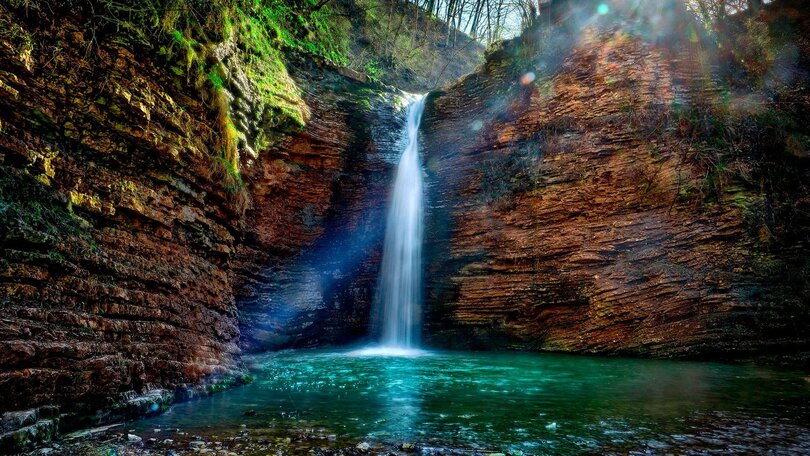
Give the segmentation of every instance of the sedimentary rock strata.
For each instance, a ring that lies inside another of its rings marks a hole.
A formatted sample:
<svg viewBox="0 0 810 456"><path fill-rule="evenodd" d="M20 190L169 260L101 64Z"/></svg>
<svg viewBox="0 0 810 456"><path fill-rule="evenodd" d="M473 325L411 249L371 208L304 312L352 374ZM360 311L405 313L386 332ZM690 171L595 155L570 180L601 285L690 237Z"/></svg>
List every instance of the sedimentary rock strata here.
<svg viewBox="0 0 810 456"><path fill-rule="evenodd" d="M72 411L84 416L98 409L151 412L182 395L197 394L196 384L230 385L243 374L240 343L252 349L345 341L365 334L375 279L386 184L395 155L402 105L395 89L359 82L305 60L296 63L295 79L307 102L308 127L291 136L288 130L275 132L274 146L258 155L244 154L238 177L216 153L222 142L210 99L190 81L178 76L150 50L136 44L88 35L83 18L66 15L52 20L2 7L0 19L17 33L0 38L0 213L0 309L0 387L3 411L26 410L26 416L40 416L32 423L9 416L2 433L23 427L36 434L40 422L52 432L54 418ZM233 118L255 119L255 103L238 98L232 89ZM155 393L162 398L140 411L140 397ZM62 410L41 412L49 404L62 405Z"/></svg>
<svg viewBox="0 0 810 456"><path fill-rule="evenodd" d="M756 179L733 176L713 198L707 197L711 170L702 160L706 146L693 141L684 112L720 99L713 80L717 56L702 48L688 19L673 6L651 8L668 12L652 27L647 23L656 11L617 11L603 17L588 11L589 1L559 15L573 19L563 23L543 25L494 51L480 71L431 96L423 125L429 181L427 293L425 335L433 344L450 347L539 349L662 356L746 356L764 351L806 349L806 329L793 324L806 314L792 303L801 302L801 293L776 298L781 279L770 272L774 249L763 245L752 226L751 208L764 197Z"/></svg>

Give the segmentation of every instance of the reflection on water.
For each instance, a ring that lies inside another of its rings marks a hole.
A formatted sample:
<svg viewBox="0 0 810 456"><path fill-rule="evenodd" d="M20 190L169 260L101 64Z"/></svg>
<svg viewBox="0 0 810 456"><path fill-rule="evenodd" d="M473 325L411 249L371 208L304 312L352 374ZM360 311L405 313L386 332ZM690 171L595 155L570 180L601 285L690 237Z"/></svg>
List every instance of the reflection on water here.
<svg viewBox="0 0 810 456"><path fill-rule="evenodd" d="M810 384L798 373L762 368L705 363L581 357L543 354L434 352L421 357L365 356L357 352L293 351L252 357L255 381L250 385L203 400L178 405L163 415L137 424L143 429L155 427L178 427L188 431L212 427L237 428L241 423L253 427L299 428L322 427L343 436L385 442L416 442L435 445L539 453L575 453L581 451L649 445L653 442L677 441L676 436L691 435L719 420L755 420L759 422L803 426L809 415ZM256 416L243 416L248 409L257 411Z"/></svg>
<svg viewBox="0 0 810 456"><path fill-rule="evenodd" d="M372 429L368 432L369 436L383 439L396 438L399 429L416 429L420 420L420 415L422 408L423 377L418 374L415 363L382 363L380 374L380 383L388 390L388 394L381 395L376 394L380 402L376 406L381 412L380 416L375 423L379 430ZM370 385L369 389L372 394L376 388Z"/></svg>

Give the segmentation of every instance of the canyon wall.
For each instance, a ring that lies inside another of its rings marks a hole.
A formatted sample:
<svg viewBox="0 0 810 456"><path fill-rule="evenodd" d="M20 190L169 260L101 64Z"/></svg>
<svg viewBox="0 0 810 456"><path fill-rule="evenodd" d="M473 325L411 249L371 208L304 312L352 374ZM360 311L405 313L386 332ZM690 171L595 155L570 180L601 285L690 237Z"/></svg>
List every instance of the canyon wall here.
<svg viewBox="0 0 810 456"><path fill-rule="evenodd" d="M178 87L167 73L126 47L110 43L99 44L70 18L24 19L3 8L3 24L14 24L38 41L18 43L7 37L0 42L0 123L0 152L2 205L0 299L2 305L0 379L4 410L73 401L90 406L104 405L118 392L201 382L205 378L238 375L239 337L231 288L233 276L228 265L239 232L237 212L224 186L218 182L209 150L213 134L203 104Z"/></svg>
<svg viewBox="0 0 810 456"><path fill-rule="evenodd" d="M296 71L307 90L303 97L314 112L305 129L283 139L264 153L262 163L249 171L247 177L254 204L247 214L246 242L239 246L237 301L240 311L243 346L250 350L345 344L368 336L384 231L385 205L394 167L398 159L404 125L404 100L394 91L375 90L332 71L310 69L306 72Z"/></svg>
<svg viewBox="0 0 810 456"><path fill-rule="evenodd" d="M189 46L186 56L88 28L85 18L67 8L56 13L0 5L0 413L0 450L36 434L45 439L57 429L157 411L175 399L208 393L243 381L241 351L349 343L374 334L374 299L389 184L402 145L403 101L399 91L316 59L291 55L276 75L275 111L259 101L257 85L239 66L239 47L233 40L196 49L182 33L173 46ZM717 83L722 51L712 52L695 26L673 7L623 11L621 3L557 2L552 20L492 50L481 70L429 96L422 127L427 185L425 340L433 346L484 349L524 349L667 356L750 357L767 352L793 361L806 358L808 339L808 131L795 120L808 117L806 42L777 55L778 68L756 92ZM202 74L206 90L182 68L194 49L208 51ZM790 78L792 112L773 101L786 95L770 86L777 78ZM240 152L235 163L225 156L228 134ZM806 26L800 10L787 8L788 22Z"/></svg>
<svg viewBox="0 0 810 456"><path fill-rule="evenodd" d="M248 349L338 343L366 334L380 248L385 194L403 120L400 93L351 72L296 56L290 81L301 94L306 128L271 128L273 142L258 154L243 153L237 172L218 152L223 142L214 93L202 90L171 63L140 43L91 33L84 17L61 10L57 13L0 7L0 182L0 413L0 449L23 448L62 430L160 410L174 400L218 390L244 381L240 342ZM219 80L241 135L240 146L254 145L255 127L263 117L249 82L233 63L233 49L218 47L215 53L220 70L231 78Z"/></svg>
<svg viewBox="0 0 810 456"><path fill-rule="evenodd" d="M687 357L742 358L766 353L806 359L808 344L806 217L795 217L796 210L807 211L807 127L796 121L807 114L807 90L797 97L797 110L786 114L804 145L791 150L789 138L770 136L771 127L755 128L763 110L779 110L765 99L778 90L725 89L717 81L720 56L677 2L647 2L633 9L624 2L558 2L553 18L489 53L483 69L431 95L422 126L429 183L425 336L429 344L442 347L488 349L501 348ZM803 87L807 48L778 64L790 87ZM720 119L722 115L749 122L707 129ZM801 9L786 8L785 20L804 21ZM737 153L728 145L736 140L753 148ZM729 139L727 131L742 132L749 127L754 133ZM792 205L790 211L766 210L774 204Z"/></svg>

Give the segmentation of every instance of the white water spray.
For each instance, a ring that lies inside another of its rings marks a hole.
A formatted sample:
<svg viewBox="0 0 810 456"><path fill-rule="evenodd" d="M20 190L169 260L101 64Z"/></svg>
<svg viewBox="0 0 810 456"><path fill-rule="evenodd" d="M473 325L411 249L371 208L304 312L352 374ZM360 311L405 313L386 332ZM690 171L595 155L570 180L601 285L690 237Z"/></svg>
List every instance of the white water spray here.
<svg viewBox="0 0 810 456"><path fill-rule="evenodd" d="M407 146L400 159L396 173L393 192L387 220L380 284L380 294L382 305L383 328L381 341L382 347L407 349L417 347L419 343L418 338L422 291L421 256L423 233L423 192L422 171L419 160L418 139L418 131L425 102L425 96L420 96L410 101L407 114Z"/></svg>

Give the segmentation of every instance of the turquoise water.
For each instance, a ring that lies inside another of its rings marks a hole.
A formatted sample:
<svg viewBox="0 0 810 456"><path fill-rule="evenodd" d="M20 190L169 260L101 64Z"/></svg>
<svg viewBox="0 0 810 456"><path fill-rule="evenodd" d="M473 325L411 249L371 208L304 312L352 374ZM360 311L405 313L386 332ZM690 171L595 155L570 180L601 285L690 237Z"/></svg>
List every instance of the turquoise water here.
<svg viewBox="0 0 810 456"><path fill-rule="evenodd" d="M188 431L237 428L244 423L249 428L271 427L297 429L317 426L343 437L374 442L402 443L409 442L455 448L473 448L531 454L573 454L613 449L738 444L761 444L767 447L780 444L803 445L810 441L804 423L810 423L810 383L802 373L765 368L706 363L570 356L547 354L438 352L410 357L358 356L346 351L291 351L250 357L255 382L205 399L177 405L163 415L137 423L139 429L175 427ZM256 416L243 415L252 409Z"/></svg>

